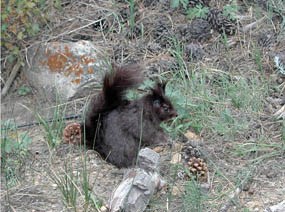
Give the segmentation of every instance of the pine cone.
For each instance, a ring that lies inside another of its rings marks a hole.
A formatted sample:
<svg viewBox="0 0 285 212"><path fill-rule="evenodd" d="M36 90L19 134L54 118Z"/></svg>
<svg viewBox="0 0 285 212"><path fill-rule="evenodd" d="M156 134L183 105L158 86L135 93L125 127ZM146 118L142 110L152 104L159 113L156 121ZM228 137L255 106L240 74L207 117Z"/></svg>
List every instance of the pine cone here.
<svg viewBox="0 0 285 212"><path fill-rule="evenodd" d="M206 164L203 159L194 157L193 157L189 160L188 164L190 172L196 175L197 176L205 177L208 171L207 165Z"/></svg>
<svg viewBox="0 0 285 212"><path fill-rule="evenodd" d="M185 26L179 27L181 28L177 30L179 30L182 37L181 39L187 41L185 42L200 41L205 41L210 39L212 35L211 29L211 25L208 22L208 21L201 19L195 19L189 24L188 24Z"/></svg>
<svg viewBox="0 0 285 212"><path fill-rule="evenodd" d="M258 44L262 47L272 47L277 41L277 34L273 32L272 31L272 30L264 32L263 32L258 35L258 41L257 39Z"/></svg>
<svg viewBox="0 0 285 212"><path fill-rule="evenodd" d="M198 149L193 147L189 144L188 145L186 144L182 147L182 151L181 149L183 159L187 162L185 163L189 162L190 158L199 158L201 155Z"/></svg>
<svg viewBox="0 0 285 212"><path fill-rule="evenodd" d="M160 20L159 21L155 23L154 29L153 32L153 36L154 40L155 40L163 47L168 47L169 45L169 37L172 37L173 35L172 27L169 23L168 21Z"/></svg>
<svg viewBox="0 0 285 212"><path fill-rule="evenodd" d="M198 44L194 43L189 43L191 44L186 45L185 50L185 55L187 59L187 61L198 60L202 59L205 54L205 52L202 47L198 42Z"/></svg>
<svg viewBox="0 0 285 212"><path fill-rule="evenodd" d="M236 23L235 21L229 18L224 16L222 11L218 9L214 8L210 10L209 11L207 18L207 21L211 24L212 28L220 33L224 33L228 35L232 35L236 32L237 28Z"/></svg>
<svg viewBox="0 0 285 212"><path fill-rule="evenodd" d="M66 143L73 144L81 144L81 127L79 123L71 123L66 126L63 133L63 138Z"/></svg>
<svg viewBox="0 0 285 212"><path fill-rule="evenodd" d="M196 7L198 5L206 6L209 7L210 0L189 0L189 3L190 7Z"/></svg>

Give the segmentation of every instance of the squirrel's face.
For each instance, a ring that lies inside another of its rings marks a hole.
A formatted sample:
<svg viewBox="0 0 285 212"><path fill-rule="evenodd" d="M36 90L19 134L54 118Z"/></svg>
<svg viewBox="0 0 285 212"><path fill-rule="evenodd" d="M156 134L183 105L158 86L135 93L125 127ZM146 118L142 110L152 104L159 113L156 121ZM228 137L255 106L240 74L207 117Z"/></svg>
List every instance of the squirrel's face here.
<svg viewBox="0 0 285 212"><path fill-rule="evenodd" d="M177 116L177 112L176 111L173 107L171 103L167 100L165 102L165 99L156 99L153 101L153 105L154 111L157 115L160 121L166 121Z"/></svg>
<svg viewBox="0 0 285 212"><path fill-rule="evenodd" d="M165 84L158 83L154 89L152 89L152 106L155 113L161 122L162 121L166 121L177 116L178 115L176 111L172 105L170 101L165 95Z"/></svg>

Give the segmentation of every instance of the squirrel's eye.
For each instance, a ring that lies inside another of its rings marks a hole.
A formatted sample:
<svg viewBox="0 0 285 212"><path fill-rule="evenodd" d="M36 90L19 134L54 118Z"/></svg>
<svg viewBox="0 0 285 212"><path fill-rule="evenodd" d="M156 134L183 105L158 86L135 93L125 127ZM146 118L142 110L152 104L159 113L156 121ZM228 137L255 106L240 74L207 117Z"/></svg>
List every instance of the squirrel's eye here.
<svg viewBox="0 0 285 212"><path fill-rule="evenodd" d="M169 112L169 107L165 106L163 108L165 112Z"/></svg>
<svg viewBox="0 0 285 212"><path fill-rule="evenodd" d="M160 106L160 101L158 100L154 100L153 102L154 106Z"/></svg>

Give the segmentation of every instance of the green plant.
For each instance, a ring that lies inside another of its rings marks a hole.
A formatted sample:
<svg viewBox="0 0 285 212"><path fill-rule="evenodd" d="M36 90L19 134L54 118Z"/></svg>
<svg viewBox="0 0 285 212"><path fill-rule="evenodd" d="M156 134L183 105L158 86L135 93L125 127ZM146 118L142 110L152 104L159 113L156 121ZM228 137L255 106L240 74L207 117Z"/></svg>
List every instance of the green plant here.
<svg viewBox="0 0 285 212"><path fill-rule="evenodd" d="M185 186L185 195L184 193L183 199L184 211L191 212L200 212L205 211L204 208L203 201L205 201L206 197L203 193L200 186L197 181L196 182L193 178L192 180L187 182Z"/></svg>
<svg viewBox="0 0 285 212"><path fill-rule="evenodd" d="M65 126L65 121L64 119L65 115L66 105L62 104L61 105L58 99L58 95L57 94L56 101L56 105L54 109L52 118L48 119L44 117L38 112L35 113L36 118L43 128L45 132L45 137L47 140L48 145L50 148L54 148L56 146L61 142L62 138L62 133Z"/></svg>
<svg viewBox="0 0 285 212"><path fill-rule="evenodd" d="M64 168L63 173L57 173L53 170L48 171L48 173L53 182L56 184L60 191L64 199L64 203L67 208L71 208L75 211L76 211L77 205L77 200L78 194L80 191L77 185L79 178L79 174L74 174L74 170L73 172L71 165L69 163L65 162L64 164Z"/></svg>
<svg viewBox="0 0 285 212"><path fill-rule="evenodd" d="M249 129L249 125L245 118L237 116L234 116L231 111L227 108L223 108L225 109L221 110L219 116L215 117L211 120L212 131L218 134L223 136L227 139L231 139L238 135L239 133L244 132Z"/></svg>
<svg viewBox="0 0 285 212"><path fill-rule="evenodd" d="M253 52L253 59L254 59L256 64L258 68L258 71L263 72L262 59L262 53L260 49L256 47L254 47Z"/></svg>
<svg viewBox="0 0 285 212"><path fill-rule="evenodd" d="M2 21L1 30L1 47L4 47L4 50L8 51L8 60L13 61L20 53L21 49L27 45L27 39L34 36L38 34L42 26L47 22L46 7L46 2L41 0L25 0L21 1L17 0L4 1L1 0L1 23Z"/></svg>
<svg viewBox="0 0 285 212"><path fill-rule="evenodd" d="M28 147L32 140L29 136L27 132L18 132L16 125L10 120L8 120L2 124L1 129L1 169L5 176L6 184L8 188L13 186L17 184L19 173L24 163L24 161L28 155Z"/></svg>
<svg viewBox="0 0 285 212"><path fill-rule="evenodd" d="M129 19L129 24L131 32L130 31L131 35L130 36L132 37L134 32L135 26L135 1L133 0L127 0L127 1L129 5L129 10L130 14Z"/></svg>
<svg viewBox="0 0 285 212"><path fill-rule="evenodd" d="M285 23L284 20L285 8L284 1L282 0L268 0L266 6L267 4L267 9L270 14L276 13L282 17L283 17L283 23L282 21L283 27Z"/></svg>
<svg viewBox="0 0 285 212"><path fill-rule="evenodd" d="M259 163L264 160L270 158L284 155L285 148L284 147L284 143L280 142L273 142L269 143L267 142L268 138L266 139L262 137L258 139L257 138L256 142L248 142L236 145L233 154L235 156L251 158L250 161L253 162Z"/></svg>
<svg viewBox="0 0 285 212"><path fill-rule="evenodd" d="M200 18L206 18L209 11L209 8L207 7L203 7L203 6L199 4L200 5L197 5L193 8L189 8L187 11L187 16L189 19Z"/></svg>
<svg viewBox="0 0 285 212"><path fill-rule="evenodd" d="M187 79L189 79L190 75L188 71L186 63L183 57L184 53L184 48L181 42L176 38L171 38L172 48L170 49L170 53L172 54L176 61L178 71L179 75L180 78L183 79L183 80L185 87L187 83Z"/></svg>
<svg viewBox="0 0 285 212"><path fill-rule="evenodd" d="M181 4L185 10L186 9L187 9L189 2L189 0L171 0L170 3L171 8L175 8L174 9L179 7L180 5Z"/></svg>
<svg viewBox="0 0 285 212"><path fill-rule="evenodd" d="M22 86L17 90L19 91L17 91L20 96L24 96L30 94L31 92L31 88L27 86L24 85Z"/></svg>
<svg viewBox="0 0 285 212"><path fill-rule="evenodd" d="M285 145L285 121L283 121L282 124L282 129L281 138L283 142L283 145ZM284 147L283 146L283 148L284 148Z"/></svg>
<svg viewBox="0 0 285 212"><path fill-rule="evenodd" d="M231 4L226 4L223 8L223 14L226 18L227 17L232 20L236 20L236 17L238 10L239 9L236 1L232 1L234 2L231 2Z"/></svg>
<svg viewBox="0 0 285 212"><path fill-rule="evenodd" d="M102 201L97 198L90 189L89 182L89 174L87 168L87 156L85 152L83 160L83 168L81 173L79 174L82 176L81 187L83 191L84 199L84 211L90 211L89 207L90 205L98 211L102 206L103 205Z"/></svg>

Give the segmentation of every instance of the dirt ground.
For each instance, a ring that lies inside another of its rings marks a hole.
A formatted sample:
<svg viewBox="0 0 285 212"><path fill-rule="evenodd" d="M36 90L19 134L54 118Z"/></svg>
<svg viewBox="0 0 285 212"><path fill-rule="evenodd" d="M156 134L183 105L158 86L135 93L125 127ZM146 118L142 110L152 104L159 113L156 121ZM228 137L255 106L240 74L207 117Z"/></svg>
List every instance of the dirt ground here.
<svg viewBox="0 0 285 212"><path fill-rule="evenodd" d="M203 125L202 130L197 130L193 124L175 134L171 134L173 145L160 150L161 160L161 173L169 185L156 194L148 206L146 211L270 211L270 207L285 200L285 128L284 117L275 117L283 109L284 115L285 91L285 76L278 72L274 59L277 55L285 65L285 12L285 5L277 7L273 4L281 1L268 1L273 5L269 11L266 1L236 1L239 7L236 13L237 21L224 20L218 15L214 17L189 19L186 11L181 4L176 8L170 8L170 1L135 0L134 26L131 22L130 4L124 1L67 0L62 2L61 10L51 10L49 27L43 30L34 42L91 40L95 45L104 46L112 61L121 64L143 61L149 79L169 79L184 66L198 73L204 69L211 70L206 78L206 85L214 81L219 84L218 76L222 73L235 79L243 78L249 81L252 79L261 80L261 75L270 81L265 99L260 100L263 110L242 115L241 110L230 108L235 117L244 117L248 127L244 130L238 128L233 136L229 132L215 131ZM35 111L39 111L47 120L53 117L55 103L38 95L35 89L24 95L19 94L20 86L30 86L21 72L1 103L1 125L9 119L21 127L16 130L17 134L27 133L31 141L24 156L17 168L14 186L7 186L7 173L2 165L1 176L1 211L104 211L102 206L106 206L113 189L119 184L123 177L124 170L120 170L104 161L94 150L85 151L78 146L61 143L52 149L48 145L46 131L41 125L23 126L28 123L36 122ZM80 186L85 172L89 175L88 189L93 195L92 204L86 206L84 198L84 189L77 188L76 210L72 205L66 207L60 186L55 180L68 173ZM206 161L208 169L207 177L198 180L202 193L201 197L190 198L192 190L187 187L191 181L184 169L187 165L186 154L202 158ZM67 102L67 116L82 113L85 102L84 98ZM210 9L222 9L229 1L190 1L188 8L195 8L195 2L199 2ZM9 75L9 66L3 66L2 77L5 82ZM188 119L181 118L181 123L187 126ZM180 42L182 49L177 46L176 40ZM78 120L66 120L65 124ZM166 130L174 125L168 124ZM12 154L10 158L19 158ZM276 8L283 8L280 13ZM263 140L260 145L256 140ZM201 204L202 208L193 206ZM190 153L184 149L191 149Z"/></svg>

